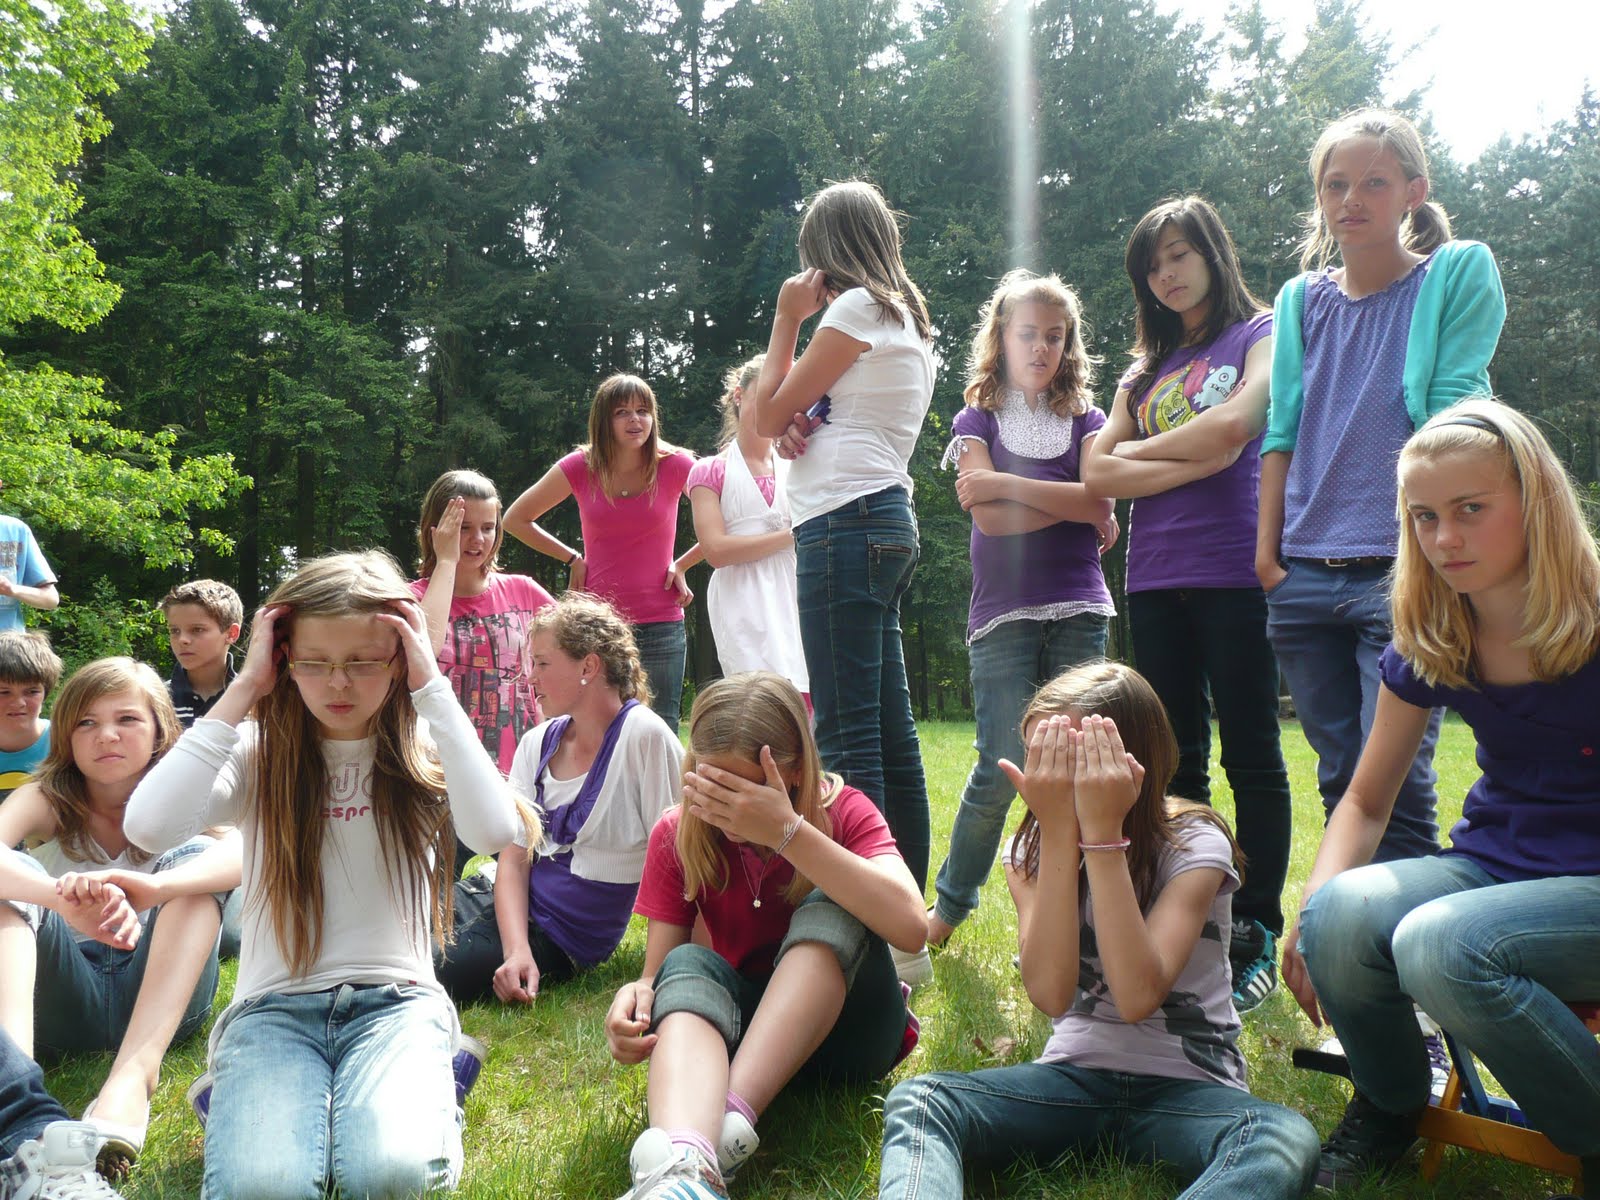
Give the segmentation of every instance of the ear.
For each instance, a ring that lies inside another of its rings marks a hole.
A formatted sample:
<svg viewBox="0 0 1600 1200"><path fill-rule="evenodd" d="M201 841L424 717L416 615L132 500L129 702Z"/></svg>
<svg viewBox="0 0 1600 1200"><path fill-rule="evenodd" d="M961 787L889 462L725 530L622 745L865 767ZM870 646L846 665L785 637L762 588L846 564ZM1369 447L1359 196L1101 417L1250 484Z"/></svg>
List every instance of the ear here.
<svg viewBox="0 0 1600 1200"><path fill-rule="evenodd" d="M1413 212L1426 201L1430 193L1429 180L1423 175L1409 181L1407 185L1408 208Z"/></svg>
<svg viewBox="0 0 1600 1200"><path fill-rule="evenodd" d="M237 641L241 633L241 626L239 622L234 622L228 626L224 632L225 639L231 645Z"/></svg>

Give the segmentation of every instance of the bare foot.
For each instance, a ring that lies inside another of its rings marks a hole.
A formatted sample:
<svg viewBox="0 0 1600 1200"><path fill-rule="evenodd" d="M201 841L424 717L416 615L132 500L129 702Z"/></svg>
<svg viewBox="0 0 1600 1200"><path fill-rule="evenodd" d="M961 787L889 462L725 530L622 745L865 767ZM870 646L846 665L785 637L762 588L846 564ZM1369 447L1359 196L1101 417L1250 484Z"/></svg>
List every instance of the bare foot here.
<svg viewBox="0 0 1600 1200"><path fill-rule="evenodd" d="M927 945L931 948L942 947L954 933L955 927L946 922L936 914L935 910L929 909L927 919L928 926Z"/></svg>
<svg viewBox="0 0 1600 1200"><path fill-rule="evenodd" d="M142 1130L148 1125L150 1114L150 1098L145 1081L134 1072L111 1074L94 1100L84 1114L129 1130Z"/></svg>

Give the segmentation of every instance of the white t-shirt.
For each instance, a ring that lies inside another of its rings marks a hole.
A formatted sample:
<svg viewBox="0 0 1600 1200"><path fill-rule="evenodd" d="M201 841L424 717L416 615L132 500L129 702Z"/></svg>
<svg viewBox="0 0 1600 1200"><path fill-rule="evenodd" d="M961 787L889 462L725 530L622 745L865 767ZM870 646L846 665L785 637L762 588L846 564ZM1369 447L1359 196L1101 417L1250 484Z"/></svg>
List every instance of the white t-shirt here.
<svg viewBox="0 0 1600 1200"><path fill-rule="evenodd" d="M833 328L869 346L827 391L831 401L830 419L811 436L805 454L794 462L787 481L787 494L795 527L855 499L898 485L912 492L908 464L932 398L935 373L931 345L920 337L908 314L903 322L884 318L868 291L855 287L842 293L827 309L817 330Z"/></svg>

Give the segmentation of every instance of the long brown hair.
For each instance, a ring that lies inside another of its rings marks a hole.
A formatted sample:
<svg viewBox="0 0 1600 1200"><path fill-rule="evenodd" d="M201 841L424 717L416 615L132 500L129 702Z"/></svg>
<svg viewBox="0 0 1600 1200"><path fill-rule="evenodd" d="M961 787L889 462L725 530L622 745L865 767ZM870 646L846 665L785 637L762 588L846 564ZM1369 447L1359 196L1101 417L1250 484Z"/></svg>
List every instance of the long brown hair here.
<svg viewBox="0 0 1600 1200"><path fill-rule="evenodd" d="M84 862L108 861L88 831L91 808L87 782L74 759L71 742L73 733L92 704L107 696L130 691L149 707L155 733L151 756L140 775L149 770L181 736L182 729L165 684L150 666L126 657L110 657L90 662L73 673L58 693L51 715L48 753L34 775L57 823L56 841L69 858ZM129 844L128 859L139 865L152 856Z"/></svg>
<svg viewBox="0 0 1600 1200"><path fill-rule="evenodd" d="M1178 766L1178 747L1162 702L1147 681L1133 669L1113 661L1095 661L1071 668L1042 685L1024 711L1020 727L1025 731L1040 718L1056 714L1099 715L1113 720L1126 750L1146 769L1139 794L1125 818L1122 833L1132 842L1127 852L1129 870L1141 910L1153 903L1162 854L1178 844L1182 826L1193 821L1210 821L1228 837L1236 865L1242 856L1225 821L1206 805L1167 796L1166 791ZM1039 867L1040 833L1037 817L1029 810L1013 836L1012 855L1028 878L1036 876Z"/></svg>
<svg viewBox="0 0 1600 1200"><path fill-rule="evenodd" d="M496 528L493 543L481 569L485 576L499 569L498 554L504 539L503 505L494 482L480 472L464 469L445 471L430 487L422 500L417 533L419 556L419 577L429 579L438 565L431 531L439 524L450 501L457 497L469 500L490 500L496 504Z"/></svg>
<svg viewBox="0 0 1600 1200"><path fill-rule="evenodd" d="M255 706L259 732L254 765L254 806L261 844L261 892L281 955L296 975L309 969L321 954L325 897L321 879L328 781L320 728L282 662L275 685ZM451 929L451 879L457 845L440 763L419 735L417 715L404 685L403 654L369 733L375 742L371 789L373 814L393 896L403 912L430 911L435 943L448 943ZM414 599L395 561L381 550L329 555L309 561L275 589L265 603L290 610L276 622L286 639L299 617L334 618L394 611L392 604Z"/></svg>
<svg viewBox="0 0 1600 1200"><path fill-rule="evenodd" d="M902 259L903 240L896 215L877 186L859 180L831 184L809 200L798 238L799 259L804 269L819 269L826 275L829 287L839 293L859 286L870 294L883 320L892 320L903 327L908 316L922 341L931 338L931 322L923 295L908 275Z"/></svg>
<svg viewBox="0 0 1600 1200"><path fill-rule="evenodd" d="M1093 404L1092 386L1098 358L1087 351L1081 307L1077 294L1055 274L1041 277L1023 268L1007 273L980 312L979 325L970 350L964 399L968 406L992 412L1002 408L1006 376L1003 337L1021 303L1032 302L1059 310L1065 319L1067 329L1062 358L1046 392L1046 403L1056 415L1067 419L1085 413Z"/></svg>
<svg viewBox="0 0 1600 1200"><path fill-rule="evenodd" d="M843 786L838 777L824 773L803 701L791 681L770 672L748 672L717 680L697 695L689 718L689 746L682 763L685 777L704 756L729 756L760 765L762 746L768 746L779 771L798 775L790 794L795 813L831 838L831 820L827 810ZM683 869L686 900L692 901L704 890L719 891L729 885L729 867L724 838L720 831L682 807L675 845ZM783 893L788 903L797 904L812 890L813 884L797 871Z"/></svg>
<svg viewBox="0 0 1600 1200"><path fill-rule="evenodd" d="M656 485L658 463L660 458L679 449L661 438L658 401L649 385L639 376L617 372L599 383L592 401L588 425L589 441L578 448L583 455L586 468L598 483L604 495L611 501L616 499L615 475L619 467L618 452L612 420L616 408L624 403L642 399L651 417L651 429L643 449L646 467L645 493L652 493Z"/></svg>

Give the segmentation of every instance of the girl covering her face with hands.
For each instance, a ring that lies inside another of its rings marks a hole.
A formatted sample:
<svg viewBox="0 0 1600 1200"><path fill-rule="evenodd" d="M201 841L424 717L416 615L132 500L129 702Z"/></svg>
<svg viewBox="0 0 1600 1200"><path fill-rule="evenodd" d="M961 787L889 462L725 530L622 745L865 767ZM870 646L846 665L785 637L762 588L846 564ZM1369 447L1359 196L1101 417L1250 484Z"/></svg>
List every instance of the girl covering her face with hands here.
<svg viewBox="0 0 1600 1200"><path fill-rule="evenodd" d="M1001 1166L1022 1157L1047 1166L1066 1153L1108 1146L1131 1161L1162 1161L1194 1180L1183 1196L1294 1197L1308 1191L1316 1159L1316 1133L1301 1115L1248 1094L1226 959L1231 894L1237 886L1236 850L1224 823L1209 808L1166 796L1178 752L1160 702L1143 678L1119 663L1094 663L1072 669L1043 686L1023 714L1029 749L1024 766L1003 765L1029 809L1010 846L1007 879L1017 909L1021 972L1029 997L1055 1024L1052 1036L1036 1062L969 1073L945 1072L899 1084L886 1100L880 1198L962 1196L964 1163Z"/></svg>
<svg viewBox="0 0 1600 1200"><path fill-rule="evenodd" d="M172 845L205 825L236 823L243 836L245 902L236 997L212 1030L205 1186L207 1196L314 1195L334 1189L351 1196L404 1197L454 1187L461 1170L461 1129L451 1065L458 1028L455 1009L434 978L429 942L450 937L450 873L457 835L477 852L495 853L513 840L519 812L512 795L437 666L423 617L393 559L373 550L312 559L276 588L256 617L244 666L207 718L198 721L136 791L126 814L130 837L149 849Z"/></svg>
<svg viewBox="0 0 1600 1200"><path fill-rule="evenodd" d="M926 932L921 898L879 812L862 793L823 772L801 698L793 685L773 674L753 673L717 681L697 697L691 715L682 804L666 813L652 833L636 910L649 919L643 977L619 990L606 1019L612 1055L625 1064L649 1060L649 1127L635 1143L631 1157L635 1200L671 1194L681 1183L697 1183L703 1195L724 1196L727 1178L756 1150L756 1120L797 1073L844 1082L881 1078L904 1053L915 1031L886 946L921 947ZM689 943L697 914L705 920L711 947Z"/></svg>

